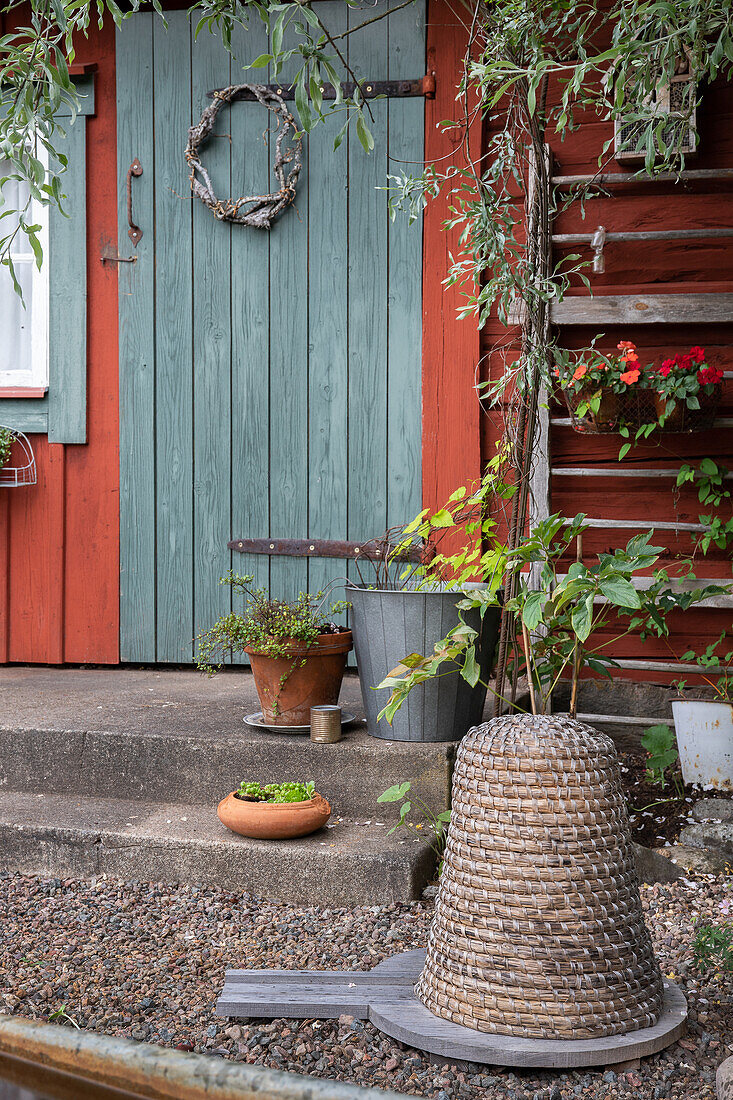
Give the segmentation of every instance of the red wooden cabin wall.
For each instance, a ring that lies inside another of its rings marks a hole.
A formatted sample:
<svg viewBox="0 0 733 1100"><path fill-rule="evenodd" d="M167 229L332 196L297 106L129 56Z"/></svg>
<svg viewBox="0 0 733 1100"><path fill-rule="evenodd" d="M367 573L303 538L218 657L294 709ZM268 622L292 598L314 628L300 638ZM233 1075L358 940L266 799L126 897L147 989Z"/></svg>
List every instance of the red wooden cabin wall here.
<svg viewBox="0 0 733 1100"><path fill-rule="evenodd" d="M31 436L38 469L38 484L30 488L0 489L0 662L75 663L114 663L118 661L119 603L117 274L114 265L100 263L102 246L117 241L116 174L115 44L113 23L100 30L93 22L87 39L78 40L76 62L97 64L95 95L96 113L87 121L88 407L88 444L80 445L49 444L45 435Z"/></svg>
<svg viewBox="0 0 733 1100"><path fill-rule="evenodd" d="M686 184L646 183L613 188L610 195L587 202L585 222L578 203L560 215L553 224L556 233L591 232L600 224L610 232L733 226L733 201L730 181ZM595 294L730 292L733 288L733 242L725 239L712 240L606 244L606 274L589 275ZM695 490L687 487L676 493L673 479L551 478L551 511L573 516L580 511L595 518L696 522L701 511ZM606 334L597 344L603 350L612 350L620 338L635 341L644 364L699 344L708 350L708 361L725 370L733 370L733 318L730 325L642 325L631 327L598 326ZM627 639L615 647L614 657L673 661L689 648L699 649L732 625L730 611L699 608L673 618L670 641ZM702 90L702 106L698 112L699 152L688 159L687 168L733 169L733 86L720 81ZM624 461L624 467L673 467L709 456L733 470L733 431L721 427L698 435L666 435L660 445L637 446ZM551 464L556 467L618 467L617 456L622 440L617 436L585 436L566 426L551 429ZM590 118L563 142L551 141L555 175L596 173L602 145L612 132L609 125ZM626 544L636 530L592 530L583 538L586 561L598 552ZM493 349L511 335L494 319L482 333L482 347L494 377L501 369L501 353ZM673 553L691 554L694 543L689 533L656 532L654 542L667 548L661 564L667 564ZM697 577L731 577L730 559L713 551L696 562ZM482 453L489 458L501 433L501 415L482 418ZM597 332L591 326L562 327L561 344L582 349ZM733 416L733 382L726 382L720 416ZM624 672L620 675L664 682L666 674ZM550 416L567 417L564 407L553 401ZM604 170L620 170L613 159ZM586 293L580 285L574 293Z"/></svg>
<svg viewBox="0 0 733 1100"><path fill-rule="evenodd" d="M480 337L473 319L458 320L458 311L465 301L460 287L446 288L442 285L450 266L450 252L458 254L458 231L445 231L444 224L449 217L450 196L446 191L429 203L424 215L423 242L423 505L433 509L438 508L459 485L478 480L481 474L480 413L475 387L475 372L480 356ZM458 19L449 0L428 0L427 70L436 72L436 98L426 101L425 126L425 163L436 163L443 172L451 163L460 169L465 165L461 145L464 136L461 130L441 129L442 121L456 117L456 96L467 40L467 30ZM478 151L481 139L481 121L476 116L469 135L472 150Z"/></svg>

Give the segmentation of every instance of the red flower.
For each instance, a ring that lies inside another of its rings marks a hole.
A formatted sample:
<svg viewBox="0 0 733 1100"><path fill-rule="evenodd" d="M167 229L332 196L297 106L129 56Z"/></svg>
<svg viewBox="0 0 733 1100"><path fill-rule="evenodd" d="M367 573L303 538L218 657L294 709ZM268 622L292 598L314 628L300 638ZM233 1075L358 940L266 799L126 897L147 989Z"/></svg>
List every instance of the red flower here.
<svg viewBox="0 0 733 1100"><path fill-rule="evenodd" d="M677 363L680 369L681 369L688 373L692 371L695 367L692 357L689 353L684 355L680 355L676 357Z"/></svg>
<svg viewBox="0 0 733 1100"><path fill-rule="evenodd" d="M698 346L693 346L690 350L689 354L694 361L698 363L701 363L705 361L705 351L702 347Z"/></svg>
<svg viewBox="0 0 733 1100"><path fill-rule="evenodd" d="M638 381L640 371L638 368L634 368L620 375L620 380L628 384L632 384Z"/></svg>
<svg viewBox="0 0 733 1100"><path fill-rule="evenodd" d="M670 359L667 359L663 361L662 365L659 370L659 374L664 377L667 377L671 372L675 364L674 360Z"/></svg>
<svg viewBox="0 0 733 1100"><path fill-rule="evenodd" d="M573 375L573 381L577 381L583 378L587 372L588 368L586 364L580 363L576 369Z"/></svg>
<svg viewBox="0 0 733 1100"><path fill-rule="evenodd" d="M697 379L700 385L712 384L716 384L723 380L723 372L715 367L707 366L697 372Z"/></svg>
<svg viewBox="0 0 733 1100"><path fill-rule="evenodd" d="M627 363L638 363L638 356L634 350L628 350L620 357L622 362Z"/></svg>
<svg viewBox="0 0 733 1100"><path fill-rule="evenodd" d="M635 351L637 346L630 341L620 341L617 345L617 349L620 351L626 351L628 350Z"/></svg>

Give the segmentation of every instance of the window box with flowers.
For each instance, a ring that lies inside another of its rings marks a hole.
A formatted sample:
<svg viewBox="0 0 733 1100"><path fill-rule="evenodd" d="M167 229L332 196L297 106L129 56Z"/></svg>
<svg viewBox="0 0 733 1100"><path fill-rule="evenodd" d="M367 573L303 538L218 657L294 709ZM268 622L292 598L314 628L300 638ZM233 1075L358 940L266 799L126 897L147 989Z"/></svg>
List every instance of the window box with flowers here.
<svg viewBox="0 0 733 1100"><path fill-rule="evenodd" d="M617 346L617 354L604 355L593 346L583 353L572 353L556 348L556 372L573 425L577 431L601 434L618 432L622 425L638 426L640 411L636 395L642 371L634 343L622 340Z"/></svg>
<svg viewBox="0 0 733 1100"><path fill-rule="evenodd" d="M664 360L658 369L652 363L642 367L635 345L629 341L621 341L617 346L617 354L605 355L594 348L578 353L556 350L556 373L575 431L597 433L617 433L628 439L647 439L655 432L697 432L707 430L712 426L721 397L723 372L707 363L705 350L698 345ZM621 449L620 458L630 450L629 442Z"/></svg>

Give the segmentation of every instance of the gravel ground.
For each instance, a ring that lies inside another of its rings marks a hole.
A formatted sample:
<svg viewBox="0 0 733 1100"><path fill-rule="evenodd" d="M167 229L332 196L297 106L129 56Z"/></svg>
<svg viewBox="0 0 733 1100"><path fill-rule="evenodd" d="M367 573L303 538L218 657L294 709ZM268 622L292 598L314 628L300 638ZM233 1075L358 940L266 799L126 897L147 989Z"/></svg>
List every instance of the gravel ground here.
<svg viewBox="0 0 733 1100"><path fill-rule="evenodd" d="M239 1024L216 1019L213 1008L227 967L365 969L401 950L424 946L432 911L431 903L345 910L291 907L211 888L123 882L113 879L79 882L0 873L0 1010L132 1038L267 1066L447 1100L458 1097L492 1100L564 1100L575 1097L698 1100L715 1097L714 1070L733 1050L733 976L715 973L699 976L691 963L692 919L722 919L720 903L733 898L733 880L710 879L643 888L642 896L662 970L680 983L691 1005L688 1037L635 1069L564 1073L512 1072L486 1067L439 1066L350 1016L336 1021L249 1021Z"/></svg>

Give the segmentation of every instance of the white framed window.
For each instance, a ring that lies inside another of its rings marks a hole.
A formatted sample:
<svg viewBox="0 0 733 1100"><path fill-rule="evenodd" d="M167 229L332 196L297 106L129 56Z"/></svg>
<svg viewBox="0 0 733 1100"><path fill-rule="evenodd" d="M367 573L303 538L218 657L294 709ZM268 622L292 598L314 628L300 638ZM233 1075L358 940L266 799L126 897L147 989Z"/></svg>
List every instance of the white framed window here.
<svg viewBox="0 0 733 1100"><path fill-rule="evenodd" d="M24 294L22 302L15 289L8 266L0 265L0 389L44 389L48 386L49 332L48 242L48 208L33 200L24 218L28 223L41 225L39 236L44 258L40 272L27 238L22 231L18 232L11 245L10 252L16 276ZM28 199L29 191L26 183L9 178L1 188L0 214L4 209L23 210ZM18 224L17 214L9 214L0 219L0 238L6 238ZM7 160L0 159L0 180L13 172Z"/></svg>

